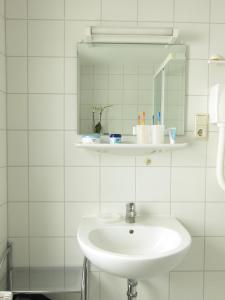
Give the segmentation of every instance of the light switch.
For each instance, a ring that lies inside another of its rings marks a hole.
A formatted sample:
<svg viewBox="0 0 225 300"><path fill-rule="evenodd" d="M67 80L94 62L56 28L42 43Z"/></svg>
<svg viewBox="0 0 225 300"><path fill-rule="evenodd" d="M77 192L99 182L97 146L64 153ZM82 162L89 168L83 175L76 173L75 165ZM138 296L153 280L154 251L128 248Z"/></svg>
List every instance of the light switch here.
<svg viewBox="0 0 225 300"><path fill-rule="evenodd" d="M206 139L208 136L208 131L209 115L206 113L200 113L195 116L195 129L194 131L195 137L202 139Z"/></svg>

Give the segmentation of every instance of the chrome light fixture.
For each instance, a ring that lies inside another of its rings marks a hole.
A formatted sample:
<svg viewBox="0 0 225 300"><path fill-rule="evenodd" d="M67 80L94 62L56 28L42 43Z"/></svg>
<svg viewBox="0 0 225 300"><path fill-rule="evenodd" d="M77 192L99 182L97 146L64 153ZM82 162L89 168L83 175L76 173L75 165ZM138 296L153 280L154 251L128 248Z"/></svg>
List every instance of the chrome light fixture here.
<svg viewBox="0 0 225 300"><path fill-rule="evenodd" d="M175 28L167 27L103 27L91 26L86 28L85 42L92 43L138 43L149 44L147 43L154 44L173 44L177 39L179 34L179 30Z"/></svg>

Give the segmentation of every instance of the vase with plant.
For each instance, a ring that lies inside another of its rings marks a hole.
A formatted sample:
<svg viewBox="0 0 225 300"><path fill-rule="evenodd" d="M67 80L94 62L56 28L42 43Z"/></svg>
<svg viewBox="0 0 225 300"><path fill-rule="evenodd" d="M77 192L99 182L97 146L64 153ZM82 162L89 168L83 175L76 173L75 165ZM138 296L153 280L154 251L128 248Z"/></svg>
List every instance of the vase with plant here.
<svg viewBox="0 0 225 300"><path fill-rule="evenodd" d="M113 106L114 105L109 105L105 106L95 105L97 106L93 106L92 113L93 132L96 133L100 134L102 129L102 117L104 110L108 108ZM98 114L98 120L96 124L95 118L95 114Z"/></svg>

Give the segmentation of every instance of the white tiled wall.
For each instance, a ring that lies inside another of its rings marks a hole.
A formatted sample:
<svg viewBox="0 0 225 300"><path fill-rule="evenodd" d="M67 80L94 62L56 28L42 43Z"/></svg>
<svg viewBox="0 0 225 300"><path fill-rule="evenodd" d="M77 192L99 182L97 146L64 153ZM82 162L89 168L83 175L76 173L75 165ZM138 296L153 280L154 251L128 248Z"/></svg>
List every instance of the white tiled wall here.
<svg viewBox="0 0 225 300"><path fill-rule="evenodd" d="M9 237L14 243L14 265L57 266L81 264L82 256L76 241L76 231L81 215L95 213L99 211L124 211L124 204L128 201L137 201L138 211L146 217L156 214L171 214L180 219L193 235L193 245L191 251L183 263L174 272L153 280L141 281L139 285L140 299L169 300L225 300L225 194L217 186L215 175L215 162L217 135L215 128L211 131L208 142L195 141L192 134L194 113L207 111L208 89L212 83L224 81L225 75L225 66L208 66L207 57L215 53L225 56L224 34L225 30L225 2L221 0L56 0L6 0L7 87L8 163ZM185 41L188 47L186 103L187 107L185 130L187 137L192 143L185 150L151 156L152 164L146 168L143 158L106 156L85 152L74 147L77 138L76 131L76 42L81 38L84 26L94 24L133 26L174 26L181 29L181 40ZM109 300L126 299L126 285L125 281L97 271L92 278L95 292L91 296L91 300ZM5 152L1 151L0 159L3 185L5 185ZM1 197L3 201L0 220L5 220L5 191ZM3 121L0 139L3 150L5 141L5 126ZM4 108L4 87L1 87L1 104ZM4 51L1 56L1 65L4 65ZM4 85L5 80L3 75L0 83ZM1 112L2 121L6 116Z"/></svg>
<svg viewBox="0 0 225 300"><path fill-rule="evenodd" d="M2 0L0 3L0 257L1 257L6 247L7 237L7 162L6 139L6 68L5 39L5 2ZM5 274L5 267L0 272L0 290L5 287L5 280L4 282Z"/></svg>

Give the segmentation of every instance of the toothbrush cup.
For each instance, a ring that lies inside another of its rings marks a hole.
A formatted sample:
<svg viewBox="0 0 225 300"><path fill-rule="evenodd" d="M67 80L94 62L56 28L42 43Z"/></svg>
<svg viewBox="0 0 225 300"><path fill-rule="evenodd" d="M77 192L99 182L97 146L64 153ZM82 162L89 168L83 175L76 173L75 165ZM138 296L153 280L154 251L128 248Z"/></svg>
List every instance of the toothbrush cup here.
<svg viewBox="0 0 225 300"><path fill-rule="evenodd" d="M164 125L152 125L151 127L152 143L153 144L163 144L164 142L164 138L165 130Z"/></svg>
<svg viewBox="0 0 225 300"><path fill-rule="evenodd" d="M133 134L137 136L137 143L140 144L150 144L151 142L151 126L149 125L135 125L137 126L133 127Z"/></svg>

